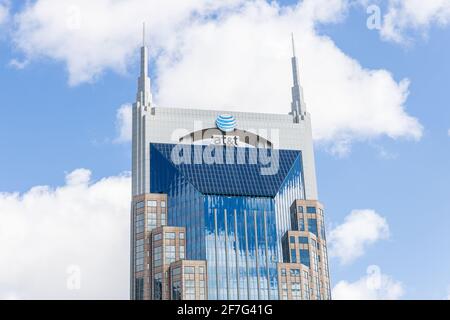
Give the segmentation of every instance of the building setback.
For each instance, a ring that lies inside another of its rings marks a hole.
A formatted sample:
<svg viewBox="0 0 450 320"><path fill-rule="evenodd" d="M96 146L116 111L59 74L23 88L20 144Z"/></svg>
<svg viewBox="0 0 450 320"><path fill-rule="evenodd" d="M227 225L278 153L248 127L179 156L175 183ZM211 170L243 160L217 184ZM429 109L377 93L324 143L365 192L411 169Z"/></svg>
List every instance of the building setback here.
<svg viewBox="0 0 450 320"><path fill-rule="evenodd" d="M153 104L148 66L148 48L144 45L141 49L141 71L136 102L133 106L132 162L131 255L131 300L201 300L205 299L234 300L307 300L331 299L323 205L318 200L310 114L306 110L298 75L298 63L294 49L292 60L293 79L291 113L285 115L168 108L157 107Z"/></svg>

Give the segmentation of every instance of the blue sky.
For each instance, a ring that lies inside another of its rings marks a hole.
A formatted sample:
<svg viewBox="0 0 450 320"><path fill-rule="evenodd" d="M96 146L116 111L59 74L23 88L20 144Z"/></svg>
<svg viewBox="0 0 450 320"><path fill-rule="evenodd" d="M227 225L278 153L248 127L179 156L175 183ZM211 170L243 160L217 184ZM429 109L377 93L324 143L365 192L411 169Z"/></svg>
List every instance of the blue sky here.
<svg viewBox="0 0 450 320"><path fill-rule="evenodd" d="M365 276L368 266L377 265L383 274L401 284L403 292L398 298L411 299L443 299L449 294L450 278L450 214L450 171L448 167L450 160L450 110L448 106L448 84L450 80L449 14L440 24L435 23L437 13L430 13L427 24L412 27L413 23L399 26L399 30L411 38L409 42L394 41L380 31L367 29L365 6L357 5L341 12L339 21L320 23L315 27L315 35L329 38L342 53L358 62L364 70L388 70L396 84L407 77L410 81L409 96L402 106L410 117L416 118L423 128L420 138L404 132L393 138L382 132L373 135L352 131L351 148L342 155L332 151L334 143L341 138L338 134L316 142L316 159L320 199L326 206L328 233L342 223L352 210L371 209L386 220L390 230L388 238L379 237L369 245L364 245L364 253L350 263L342 264L339 256L330 259L332 285L344 281L349 284L354 283ZM14 15L26 11L25 6L16 4L10 7L10 18L0 28L0 134L0 192L9 195L15 192L25 194L33 187L44 185L54 189L65 185L68 180L66 175L76 169L85 168L93 172L89 183L94 184L104 178L117 176L130 170L131 151L129 142L117 143L118 126L117 111L120 106L132 102L135 96L138 61L137 45L131 49L131 55L122 55L127 62L125 70L119 70L107 64L92 65L102 70L87 81L80 80L70 83L70 77L78 77L70 67L70 55L65 53L55 57L52 46L36 48L39 54L34 55L22 42L30 38L13 23ZM171 76L174 70L164 60L165 55L174 44L170 43L155 56L151 66L155 89L164 92L163 86L169 83L160 72L166 69ZM13 282L3 270L0 274L0 285L5 284L9 291L0 293L21 297L37 297L38 293ZM11 65L13 59L29 61L23 69ZM383 15L389 12L389 1L384 1L380 4ZM320 114L311 107L313 126ZM339 103L329 107L330 112L339 113ZM281 6L295 5L296 1L280 1ZM159 101L172 101L160 93ZM170 88L174 97L181 87ZM0 211L0 220L6 219L5 211ZM300 26L295 37L302 38ZM118 293L117 297L126 297L126 293ZM308 103L308 92L305 86L305 95ZM227 62L217 59L218 65ZM21 266L25 273L29 268ZM302 57L302 49L297 53ZM1 208L10 208L5 204Z"/></svg>

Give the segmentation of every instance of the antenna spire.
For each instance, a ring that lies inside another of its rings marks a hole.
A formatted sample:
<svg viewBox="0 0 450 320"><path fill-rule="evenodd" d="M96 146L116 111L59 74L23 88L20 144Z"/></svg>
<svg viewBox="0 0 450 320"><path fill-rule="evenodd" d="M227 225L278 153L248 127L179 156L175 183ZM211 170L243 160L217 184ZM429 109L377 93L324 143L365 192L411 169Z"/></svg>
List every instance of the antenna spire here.
<svg viewBox="0 0 450 320"><path fill-rule="evenodd" d="M146 45L146 25L144 21L143 24L143 31L142 46L145 47Z"/></svg>
<svg viewBox="0 0 450 320"><path fill-rule="evenodd" d="M295 34L291 33L292 43L293 56L291 60L292 64L293 79L292 96L291 111L291 115L293 115L295 123L298 123L300 119L306 112L306 106L303 99L303 91L299 79L298 63L296 54L295 45L294 35Z"/></svg>
<svg viewBox="0 0 450 320"><path fill-rule="evenodd" d="M291 33L292 43L293 57L296 57L295 43L294 34L293 32Z"/></svg>
<svg viewBox="0 0 450 320"><path fill-rule="evenodd" d="M143 26L142 35L142 39L140 71L140 76L138 82L138 90L137 99L141 104L143 106L147 107L152 104L151 83L148 70L148 49L146 45L146 26L144 21Z"/></svg>

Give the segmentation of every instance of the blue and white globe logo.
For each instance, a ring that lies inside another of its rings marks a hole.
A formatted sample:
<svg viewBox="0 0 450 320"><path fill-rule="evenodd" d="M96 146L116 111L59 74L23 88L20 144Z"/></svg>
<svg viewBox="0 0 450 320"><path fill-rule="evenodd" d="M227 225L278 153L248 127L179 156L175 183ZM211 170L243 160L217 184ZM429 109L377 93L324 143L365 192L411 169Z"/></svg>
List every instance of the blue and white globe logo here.
<svg viewBox="0 0 450 320"><path fill-rule="evenodd" d="M219 129L225 132L229 132L234 131L235 128L237 123L235 117L231 115L219 115L216 120L216 124Z"/></svg>

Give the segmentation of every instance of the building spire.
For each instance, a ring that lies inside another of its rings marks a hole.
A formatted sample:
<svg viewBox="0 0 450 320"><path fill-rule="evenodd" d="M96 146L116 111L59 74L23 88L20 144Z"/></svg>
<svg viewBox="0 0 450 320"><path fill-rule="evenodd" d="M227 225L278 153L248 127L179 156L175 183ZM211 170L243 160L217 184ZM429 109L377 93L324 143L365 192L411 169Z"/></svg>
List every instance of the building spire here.
<svg viewBox="0 0 450 320"><path fill-rule="evenodd" d="M294 33L291 33L292 41L292 47L293 53L293 57L297 57L296 56L295 46Z"/></svg>
<svg viewBox="0 0 450 320"><path fill-rule="evenodd" d="M298 61L296 55L294 35L293 33L291 34L292 40L292 44L293 56L291 60L292 64L293 80L292 94L291 113L294 117L294 122L298 122L302 116L306 113L306 108L305 104L303 100L303 91L299 81Z"/></svg>
<svg viewBox="0 0 450 320"><path fill-rule="evenodd" d="M145 38L146 34L146 25L144 21L143 23L143 43L142 41L143 45L141 46L145 47L146 46L146 42Z"/></svg>
<svg viewBox="0 0 450 320"><path fill-rule="evenodd" d="M140 76L138 82L138 88L137 101L140 102L141 106L149 107L152 103L151 82L148 71L148 49L146 45L146 27L144 21L143 26L143 33L142 35L143 39L141 50Z"/></svg>

